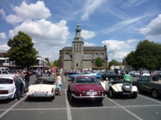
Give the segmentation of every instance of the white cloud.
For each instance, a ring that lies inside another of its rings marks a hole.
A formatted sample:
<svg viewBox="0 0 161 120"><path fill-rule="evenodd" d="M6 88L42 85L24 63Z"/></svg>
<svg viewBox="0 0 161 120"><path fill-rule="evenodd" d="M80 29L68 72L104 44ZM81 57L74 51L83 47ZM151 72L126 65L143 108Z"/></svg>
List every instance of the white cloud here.
<svg viewBox="0 0 161 120"><path fill-rule="evenodd" d="M3 31L1 34L0 32L0 39L6 39L6 35Z"/></svg>
<svg viewBox="0 0 161 120"><path fill-rule="evenodd" d="M160 33L161 29L161 14L159 14L157 18L153 19L147 26L148 27L142 28L140 29L140 33L144 35L150 36L154 36L161 35L161 31Z"/></svg>
<svg viewBox="0 0 161 120"><path fill-rule="evenodd" d="M62 20L58 23L54 24L50 22L45 20L46 19L40 19L42 20L34 21L26 21L21 24L22 25L17 26L12 30L9 31L10 38L16 35L17 35L18 31L22 31L27 34L31 36L34 42L34 43L41 44L49 45L54 46L61 45L65 44L68 36L69 35L68 28L66 25L66 21L64 20Z"/></svg>
<svg viewBox="0 0 161 120"><path fill-rule="evenodd" d="M125 7L127 7L138 6L147 1L149 0L130 0L126 2L122 5Z"/></svg>
<svg viewBox="0 0 161 120"><path fill-rule="evenodd" d="M82 30L81 33L82 38L84 39L88 39L93 38L96 34L94 31Z"/></svg>
<svg viewBox="0 0 161 120"><path fill-rule="evenodd" d="M6 44L2 44L4 45L0 45L0 50L1 52L5 52L9 50L11 48Z"/></svg>
<svg viewBox="0 0 161 120"><path fill-rule="evenodd" d="M84 42L84 46L96 46L95 43Z"/></svg>
<svg viewBox="0 0 161 120"><path fill-rule="evenodd" d="M21 7L13 7L13 11L15 12L15 16L14 14L9 14L11 15L6 16L6 21L12 24L18 23L29 19L38 19L47 18L51 16L50 10L49 9L45 7L44 1L37 1L34 5L34 3L28 5L24 0L21 5L19 6Z"/></svg>
<svg viewBox="0 0 161 120"><path fill-rule="evenodd" d="M112 61L110 60L114 59L118 61L122 62L123 58L127 56L126 55L132 51L133 51L135 50L136 42L138 40L132 39L124 41L116 40L106 40L102 41L102 45L103 44L107 46L107 51L109 60L107 61Z"/></svg>
<svg viewBox="0 0 161 120"><path fill-rule="evenodd" d="M0 9L0 15L1 13L4 18L5 16L5 11L2 9Z"/></svg>
<svg viewBox="0 0 161 120"><path fill-rule="evenodd" d="M82 17L81 15L82 20L87 20L91 14L94 14L92 13L102 5L104 1L107 1L105 0L86 0L86 2L83 8L84 13L83 13Z"/></svg>

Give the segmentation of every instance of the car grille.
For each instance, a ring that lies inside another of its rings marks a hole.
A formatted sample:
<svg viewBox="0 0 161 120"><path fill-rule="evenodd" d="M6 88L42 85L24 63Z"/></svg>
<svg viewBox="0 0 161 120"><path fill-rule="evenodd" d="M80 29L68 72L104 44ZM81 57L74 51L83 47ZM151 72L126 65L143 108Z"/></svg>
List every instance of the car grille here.
<svg viewBox="0 0 161 120"><path fill-rule="evenodd" d="M8 94L8 90L0 90L0 94Z"/></svg>

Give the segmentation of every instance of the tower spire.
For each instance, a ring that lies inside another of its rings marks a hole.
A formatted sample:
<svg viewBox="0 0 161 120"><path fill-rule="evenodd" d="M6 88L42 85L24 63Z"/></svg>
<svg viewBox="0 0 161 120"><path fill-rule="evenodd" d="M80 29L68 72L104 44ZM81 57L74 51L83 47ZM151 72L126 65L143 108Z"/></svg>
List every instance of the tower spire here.
<svg viewBox="0 0 161 120"><path fill-rule="evenodd" d="M82 41L81 34L80 35L81 31L80 26L81 25L77 24L76 33L76 37L75 35L74 41Z"/></svg>

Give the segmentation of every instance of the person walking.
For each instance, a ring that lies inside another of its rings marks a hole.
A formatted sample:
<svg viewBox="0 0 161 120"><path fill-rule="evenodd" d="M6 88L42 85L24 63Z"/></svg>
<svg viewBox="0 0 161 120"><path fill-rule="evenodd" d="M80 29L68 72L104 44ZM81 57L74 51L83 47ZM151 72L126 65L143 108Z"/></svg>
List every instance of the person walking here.
<svg viewBox="0 0 161 120"><path fill-rule="evenodd" d="M56 85L56 89L58 89L58 95L61 96L60 94L62 83L61 79L60 72L56 72L57 78L56 76L56 80L54 84Z"/></svg>
<svg viewBox="0 0 161 120"><path fill-rule="evenodd" d="M130 75L128 72L129 71L126 71L124 77L125 82L128 82L132 84L131 76Z"/></svg>

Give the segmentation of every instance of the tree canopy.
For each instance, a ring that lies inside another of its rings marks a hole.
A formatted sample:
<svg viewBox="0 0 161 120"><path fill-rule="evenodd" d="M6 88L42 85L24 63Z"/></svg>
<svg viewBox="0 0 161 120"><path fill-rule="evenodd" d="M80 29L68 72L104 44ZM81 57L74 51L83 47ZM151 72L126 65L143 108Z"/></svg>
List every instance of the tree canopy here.
<svg viewBox="0 0 161 120"><path fill-rule="evenodd" d="M99 57L97 57L95 61L95 65L98 67L102 67L103 65L103 60Z"/></svg>
<svg viewBox="0 0 161 120"><path fill-rule="evenodd" d="M150 70L159 69L161 68L161 44L152 42L148 40L143 40L145 41L141 41L138 43L135 51L128 54L125 59L129 65L130 65L134 68L145 68Z"/></svg>
<svg viewBox="0 0 161 120"><path fill-rule="evenodd" d="M37 61L37 57L36 56L38 52L37 52L35 48L33 48L34 44L32 42L32 38L28 35L23 32L19 31L18 34L13 37L13 39L9 39L8 43L7 43L10 48L7 52L7 56L8 56L10 61L14 61L16 63L14 64L23 68L25 67L29 67L35 65Z"/></svg>
<svg viewBox="0 0 161 120"><path fill-rule="evenodd" d="M121 63L117 61L114 59L110 61L108 67L109 70L112 65L118 66L116 65L121 65Z"/></svg>

